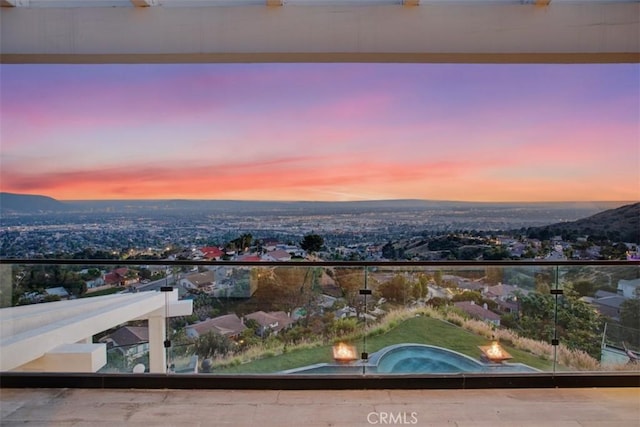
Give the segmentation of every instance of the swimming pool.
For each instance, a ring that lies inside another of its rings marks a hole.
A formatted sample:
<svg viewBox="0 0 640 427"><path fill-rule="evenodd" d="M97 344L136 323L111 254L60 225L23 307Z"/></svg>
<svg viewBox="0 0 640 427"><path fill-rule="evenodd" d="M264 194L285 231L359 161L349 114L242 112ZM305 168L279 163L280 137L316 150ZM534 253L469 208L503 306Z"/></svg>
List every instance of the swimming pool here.
<svg viewBox="0 0 640 427"><path fill-rule="evenodd" d="M417 344L401 344L387 347L372 355L369 361L377 366L376 373L390 373L394 374L403 373L449 373L472 372L480 372L484 371L485 364L463 354L439 347Z"/></svg>
<svg viewBox="0 0 640 427"><path fill-rule="evenodd" d="M526 365L518 363L485 363L458 352L435 346L411 343L407 343L389 346L371 354L367 362L359 361L348 364L336 364L322 363L285 371L282 373L293 374L318 374L333 375L348 374L352 375L365 374L449 374L472 373L496 373L537 372L539 371Z"/></svg>

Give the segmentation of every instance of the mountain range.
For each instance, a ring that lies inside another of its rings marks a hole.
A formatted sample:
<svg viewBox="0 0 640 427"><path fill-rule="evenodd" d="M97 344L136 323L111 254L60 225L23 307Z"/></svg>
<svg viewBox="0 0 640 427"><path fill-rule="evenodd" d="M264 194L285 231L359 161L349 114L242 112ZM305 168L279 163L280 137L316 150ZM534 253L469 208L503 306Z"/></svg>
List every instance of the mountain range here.
<svg viewBox="0 0 640 427"><path fill-rule="evenodd" d="M611 241L635 243L640 243L640 203L635 203L607 210L588 217L574 221L557 223L541 227L532 227L527 230L527 234L531 237L538 237L544 239L553 236L560 235L566 240L573 240L578 237L585 236L592 236L605 237Z"/></svg>
<svg viewBox="0 0 640 427"><path fill-rule="evenodd" d="M363 210L375 211L388 210L420 210L429 209L444 210L460 208L518 208L524 206L534 206L538 209L552 209L563 208L595 212L618 207L629 202L537 202L529 203L507 202L476 202L410 199L347 201L265 201L235 200L187 200L177 199L155 200L80 200L60 201L44 195L31 195L0 192L0 214L40 214L44 213L117 211L128 212L139 210L174 210L244 212L297 212L334 213L353 212Z"/></svg>
<svg viewBox="0 0 640 427"><path fill-rule="evenodd" d="M0 214L16 213L31 214L49 212L62 212L72 210L73 206L59 201L51 197L40 195L31 195L0 192Z"/></svg>

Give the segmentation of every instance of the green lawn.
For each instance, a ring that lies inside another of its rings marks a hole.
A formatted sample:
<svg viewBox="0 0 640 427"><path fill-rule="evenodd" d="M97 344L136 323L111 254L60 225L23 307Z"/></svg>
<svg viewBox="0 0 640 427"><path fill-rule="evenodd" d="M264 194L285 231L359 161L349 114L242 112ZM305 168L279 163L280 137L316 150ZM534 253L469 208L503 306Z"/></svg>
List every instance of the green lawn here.
<svg viewBox="0 0 640 427"><path fill-rule="evenodd" d="M478 346L489 344L486 339L458 327L437 319L423 316L408 319L386 333L381 335L366 338L366 349L370 354L389 345L403 343L418 343L438 346L459 352L477 359L481 355ZM229 374L243 373L247 374L262 373L272 373L318 363L332 362L332 351L330 345L313 348L291 351L281 355L265 358L244 364L227 368L215 369L214 373ZM520 362L541 370L548 371L552 369L552 363L526 352L505 345L504 347L514 358L509 362ZM364 343L361 338L360 342L351 343L357 346L359 353L364 349Z"/></svg>

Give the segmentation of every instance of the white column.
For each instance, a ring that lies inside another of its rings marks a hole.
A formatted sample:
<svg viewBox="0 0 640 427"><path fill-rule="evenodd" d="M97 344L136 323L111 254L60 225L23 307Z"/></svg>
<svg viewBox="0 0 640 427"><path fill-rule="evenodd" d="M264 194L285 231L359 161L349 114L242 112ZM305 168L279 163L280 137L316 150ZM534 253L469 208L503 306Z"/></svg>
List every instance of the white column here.
<svg viewBox="0 0 640 427"><path fill-rule="evenodd" d="M164 316L153 316L148 319L149 337L149 372L154 373L166 373L166 352L164 347L164 343L166 331L166 322Z"/></svg>

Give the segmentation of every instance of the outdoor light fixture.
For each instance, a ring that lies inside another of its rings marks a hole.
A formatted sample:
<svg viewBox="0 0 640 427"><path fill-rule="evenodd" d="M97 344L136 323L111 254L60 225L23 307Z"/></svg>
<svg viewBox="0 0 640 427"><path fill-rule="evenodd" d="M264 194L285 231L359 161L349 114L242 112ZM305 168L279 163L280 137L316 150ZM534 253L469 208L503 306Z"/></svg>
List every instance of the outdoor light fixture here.
<svg viewBox="0 0 640 427"><path fill-rule="evenodd" d="M485 358L494 363L500 363L504 361L512 358L512 356L501 347L498 341L494 341L488 346L479 346Z"/></svg>
<svg viewBox="0 0 640 427"><path fill-rule="evenodd" d="M340 362L348 362L356 360L357 358L356 348L354 346L346 344L341 342L333 346L333 357L335 361Z"/></svg>

